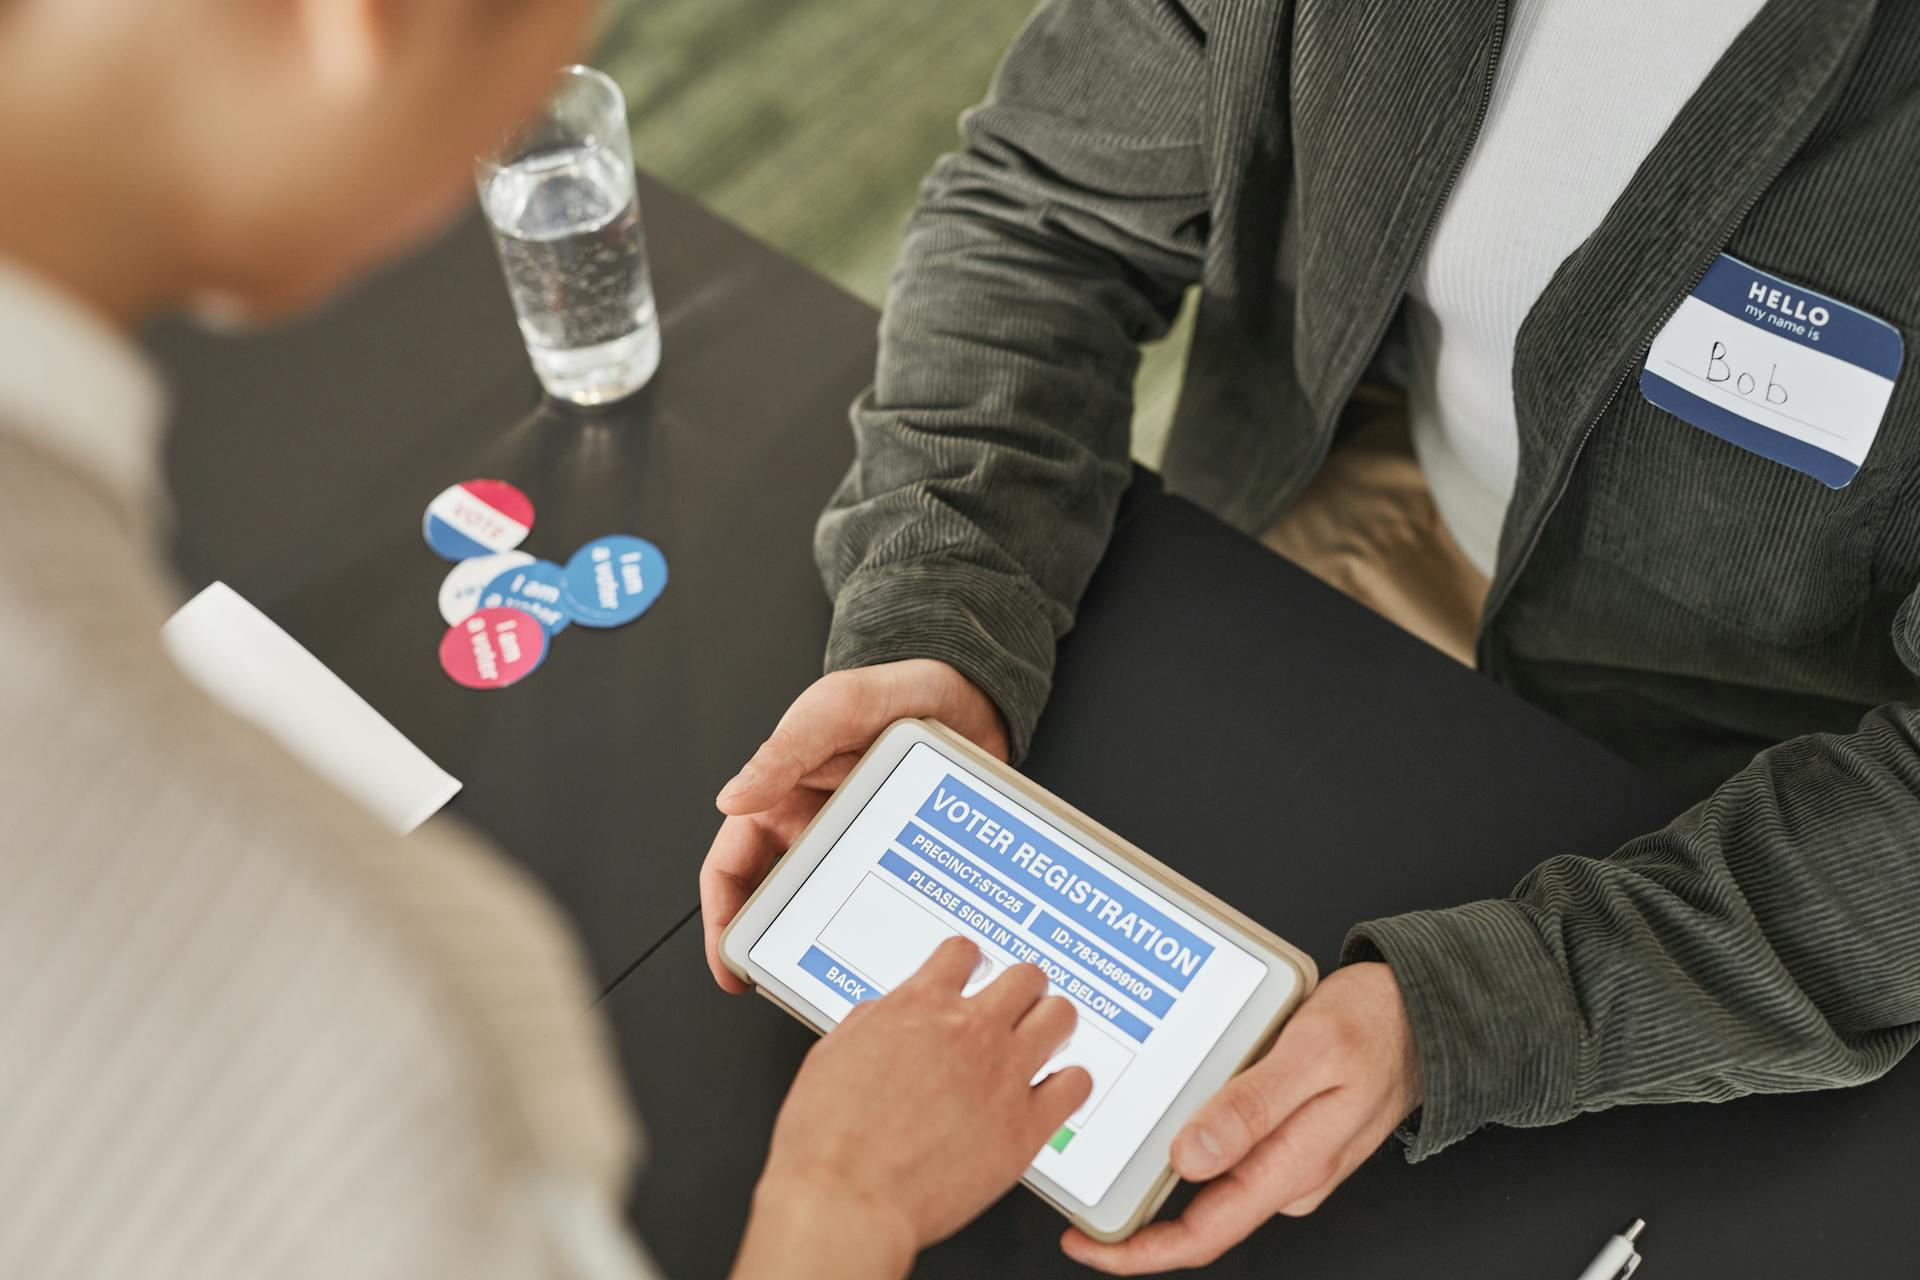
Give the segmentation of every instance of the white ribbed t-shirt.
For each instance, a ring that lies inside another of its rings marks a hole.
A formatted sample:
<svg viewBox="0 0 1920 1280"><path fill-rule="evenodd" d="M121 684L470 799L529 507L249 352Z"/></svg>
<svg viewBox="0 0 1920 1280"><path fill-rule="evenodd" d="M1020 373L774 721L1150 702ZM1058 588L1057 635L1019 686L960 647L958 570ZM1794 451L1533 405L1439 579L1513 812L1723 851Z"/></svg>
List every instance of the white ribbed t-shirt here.
<svg viewBox="0 0 1920 1280"><path fill-rule="evenodd" d="M1729 0L1676 4L1671 0L1515 0L1484 123L1412 276L1408 304L1414 373L1408 401L1414 447L1447 528L1471 561L1491 577L1501 528L1515 483L1519 446L1512 380L1515 341L1522 322L1561 263L1596 229L1647 154L1765 0Z"/></svg>

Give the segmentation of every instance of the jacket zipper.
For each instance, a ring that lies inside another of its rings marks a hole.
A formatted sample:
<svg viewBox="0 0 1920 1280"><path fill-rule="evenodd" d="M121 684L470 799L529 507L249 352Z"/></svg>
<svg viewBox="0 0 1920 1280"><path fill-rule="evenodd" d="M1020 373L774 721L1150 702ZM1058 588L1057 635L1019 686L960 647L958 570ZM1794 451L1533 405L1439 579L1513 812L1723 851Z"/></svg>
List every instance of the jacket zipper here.
<svg viewBox="0 0 1920 1280"><path fill-rule="evenodd" d="M1373 332L1366 348L1370 360L1378 351L1411 286L1412 278L1476 143L1488 113L1498 65L1503 47L1511 0L1498 0L1488 55L1485 61L1480 95L1472 126L1464 145L1460 147L1446 181L1431 211L1399 283L1394 302ZM1334 402L1337 407L1323 427L1324 439L1312 466L1302 470L1303 479L1295 483L1294 496L1319 469L1330 453L1337 423L1367 367L1364 362L1346 382L1341 394Z"/></svg>
<svg viewBox="0 0 1920 1280"><path fill-rule="evenodd" d="M1655 324L1649 329L1595 413L1591 415L1571 455L1562 466L1551 499L1537 520L1526 544L1512 568L1483 607L1476 643L1476 666L1484 673L1492 675L1488 640L1492 632L1492 622L1533 555L1550 520L1568 491L1576 466L1597 427L1643 361L1657 335L1696 288L1741 225L1789 164L1825 113L1809 111L1801 128L1717 239L1682 291L1673 296Z"/></svg>
<svg viewBox="0 0 1920 1280"><path fill-rule="evenodd" d="M1491 97L1502 52L1511 0L1498 0L1488 55L1485 62L1480 93L1472 126L1465 144L1458 152L1438 200L1432 209L1399 286L1398 298L1404 301L1420 259L1433 235L1476 143L1490 108ZM1375 335L1371 349L1376 351L1394 314L1390 311Z"/></svg>

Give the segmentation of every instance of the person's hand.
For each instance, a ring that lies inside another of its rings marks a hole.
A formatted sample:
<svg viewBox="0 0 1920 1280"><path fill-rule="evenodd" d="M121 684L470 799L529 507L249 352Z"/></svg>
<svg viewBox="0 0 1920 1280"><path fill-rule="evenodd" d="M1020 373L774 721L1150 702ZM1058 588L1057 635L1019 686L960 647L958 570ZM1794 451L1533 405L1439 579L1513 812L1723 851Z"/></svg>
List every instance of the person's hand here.
<svg viewBox="0 0 1920 1280"><path fill-rule="evenodd" d="M860 1004L808 1053L777 1120L735 1277L904 1275L918 1250L953 1233L1015 1184L1042 1146L1091 1093L1091 1078L1081 1067L1066 1068L1033 1085L1031 1079L1068 1039L1077 1021L1074 1006L1063 996L1048 996L1044 974L1032 965L1013 966L969 998L961 994L980 957L975 944L957 936L942 943L917 973L882 999Z"/></svg>
<svg viewBox="0 0 1920 1280"><path fill-rule="evenodd" d="M747 986L723 966L718 953L719 937L772 866L817 813L879 734L896 719L932 717L1003 761L1010 753L1004 722L991 700L955 668L939 660L915 659L831 673L815 682L794 701L768 739L719 794L716 804L727 817L710 848L699 877L707 961L718 984L728 992L743 993Z"/></svg>
<svg viewBox="0 0 1920 1280"><path fill-rule="evenodd" d="M1227 1084L1176 1136L1172 1149L1173 1166L1185 1180L1208 1183L1177 1219L1151 1224L1124 1242L1104 1245L1073 1229L1062 1238L1063 1251L1079 1262L1117 1275L1205 1266L1275 1214L1301 1216L1311 1212L1379 1145L1419 1102L1419 1068L1413 1037L1397 982L1387 964L1361 963L1338 970L1326 978L1286 1024L1270 1053Z"/></svg>

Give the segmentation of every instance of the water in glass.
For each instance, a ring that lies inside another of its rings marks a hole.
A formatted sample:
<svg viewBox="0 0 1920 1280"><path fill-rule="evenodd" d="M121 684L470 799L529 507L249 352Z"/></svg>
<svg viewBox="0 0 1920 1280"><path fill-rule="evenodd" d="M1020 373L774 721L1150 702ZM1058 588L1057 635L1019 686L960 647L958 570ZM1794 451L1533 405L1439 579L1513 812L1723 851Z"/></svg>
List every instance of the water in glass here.
<svg viewBox="0 0 1920 1280"><path fill-rule="evenodd" d="M554 395L582 404L602 403L630 394L650 379L660 359L660 338L630 161L603 146L563 146L535 151L494 172L483 186L483 201L528 350L543 385Z"/></svg>

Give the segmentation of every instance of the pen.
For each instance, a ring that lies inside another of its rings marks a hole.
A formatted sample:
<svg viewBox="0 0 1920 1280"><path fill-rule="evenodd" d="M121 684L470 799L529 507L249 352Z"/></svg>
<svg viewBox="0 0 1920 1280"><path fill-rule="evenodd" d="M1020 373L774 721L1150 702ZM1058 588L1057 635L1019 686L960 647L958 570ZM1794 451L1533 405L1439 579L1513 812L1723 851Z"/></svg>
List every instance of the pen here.
<svg viewBox="0 0 1920 1280"><path fill-rule="evenodd" d="M1622 1233L1612 1236L1595 1258L1580 1275L1578 1280L1625 1280L1638 1268L1641 1258L1635 1247L1635 1242L1647 1224L1637 1217Z"/></svg>

